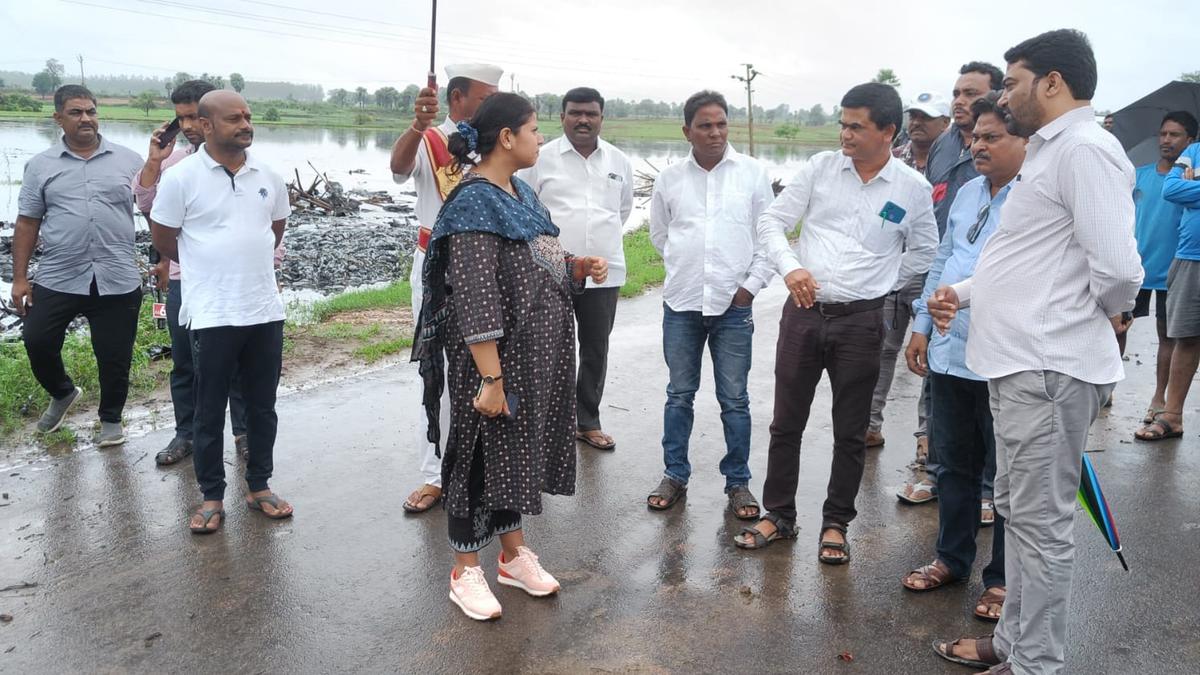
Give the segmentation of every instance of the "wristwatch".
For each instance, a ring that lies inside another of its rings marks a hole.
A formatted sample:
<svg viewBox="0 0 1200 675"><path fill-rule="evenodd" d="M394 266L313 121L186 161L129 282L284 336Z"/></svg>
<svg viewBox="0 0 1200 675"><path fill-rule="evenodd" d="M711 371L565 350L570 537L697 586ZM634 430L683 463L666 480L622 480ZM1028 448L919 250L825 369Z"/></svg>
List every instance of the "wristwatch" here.
<svg viewBox="0 0 1200 675"><path fill-rule="evenodd" d="M503 377L502 374L494 376L488 375L482 377L482 385L491 385L498 381L502 380Z"/></svg>

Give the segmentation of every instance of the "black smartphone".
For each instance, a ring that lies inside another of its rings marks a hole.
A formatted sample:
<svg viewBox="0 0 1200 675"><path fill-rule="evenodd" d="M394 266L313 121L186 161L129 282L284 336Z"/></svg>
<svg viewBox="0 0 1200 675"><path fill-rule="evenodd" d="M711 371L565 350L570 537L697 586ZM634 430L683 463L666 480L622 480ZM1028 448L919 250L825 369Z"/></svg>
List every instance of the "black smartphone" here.
<svg viewBox="0 0 1200 675"><path fill-rule="evenodd" d="M160 148L166 148L174 143L180 131L180 123L178 118L175 118L164 130L160 135L158 141Z"/></svg>
<svg viewBox="0 0 1200 675"><path fill-rule="evenodd" d="M506 399L509 411L506 416L509 420L515 420L518 413L519 401L519 397L514 393L506 392Z"/></svg>

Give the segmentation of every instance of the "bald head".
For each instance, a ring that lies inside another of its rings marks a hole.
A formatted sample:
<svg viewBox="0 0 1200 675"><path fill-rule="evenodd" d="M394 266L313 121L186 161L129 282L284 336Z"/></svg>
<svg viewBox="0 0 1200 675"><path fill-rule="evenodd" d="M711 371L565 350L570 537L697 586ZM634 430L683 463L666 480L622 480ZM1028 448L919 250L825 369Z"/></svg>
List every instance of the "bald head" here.
<svg viewBox="0 0 1200 675"><path fill-rule="evenodd" d="M251 123L251 111L245 99L238 93L228 90L215 90L202 95L198 105L198 113L207 145L227 153L240 153L251 145L253 137L253 127Z"/></svg>
<svg viewBox="0 0 1200 675"><path fill-rule="evenodd" d="M228 90L213 90L203 95L200 99L198 113L200 117L211 118L221 115L223 110L232 109L248 109L248 105L245 99L237 92Z"/></svg>

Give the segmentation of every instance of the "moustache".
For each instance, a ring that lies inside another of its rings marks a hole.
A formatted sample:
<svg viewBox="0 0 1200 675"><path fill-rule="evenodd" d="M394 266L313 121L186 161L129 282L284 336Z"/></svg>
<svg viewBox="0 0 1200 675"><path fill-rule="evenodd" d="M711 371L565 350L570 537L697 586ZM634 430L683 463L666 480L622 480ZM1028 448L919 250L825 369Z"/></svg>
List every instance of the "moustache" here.
<svg viewBox="0 0 1200 675"><path fill-rule="evenodd" d="M980 152L975 155L974 158L977 161L990 161L991 158L989 153L984 152Z"/></svg>
<svg viewBox="0 0 1200 675"><path fill-rule="evenodd" d="M574 127L575 130L589 130L589 132L592 128L590 125L586 124L579 124Z"/></svg>

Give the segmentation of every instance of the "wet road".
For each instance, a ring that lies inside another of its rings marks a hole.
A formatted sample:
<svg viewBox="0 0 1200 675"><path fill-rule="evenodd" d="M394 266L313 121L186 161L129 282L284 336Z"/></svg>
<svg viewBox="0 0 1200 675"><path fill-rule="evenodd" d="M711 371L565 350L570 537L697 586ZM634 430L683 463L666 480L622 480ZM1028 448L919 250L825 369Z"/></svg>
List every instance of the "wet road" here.
<svg viewBox="0 0 1200 675"><path fill-rule="evenodd" d="M417 400L416 371L407 364L281 399L274 488L296 505L295 520L275 523L252 515L237 503L240 469L230 465L229 522L215 537L193 538L183 524L197 498L190 464L159 470L152 457L169 439L169 431L153 432L112 451L89 450L7 467L0 483L0 586L37 585L0 592L0 612L14 617L0 626L0 672L72 672L562 672L967 673L931 655L932 638L991 632L969 614L981 589L977 569L970 583L916 596L899 587L902 574L932 559L937 507L900 505L892 493L908 475L917 380L906 372L897 378L888 412L885 449L870 453L851 535L854 562L837 569L816 563L816 541L831 447L828 388L822 384L802 460L800 539L746 554L729 540L742 524L728 513L717 468L724 443L707 363L691 453L695 473L687 501L665 514L646 512L644 497L661 475L661 412L666 375L661 356L661 298L652 294L619 306L603 420L619 442L613 454L580 449L577 496L547 498L544 516L527 519L528 540L565 588L558 598L535 600L514 589L496 587L505 618L488 625L469 621L446 599L450 557L442 512L405 518L399 503L417 483L407 409ZM1189 405L1192 427L1184 439L1150 446L1127 440L1152 390L1153 325L1143 320L1132 331L1127 381L1118 386L1115 407L1094 426L1092 457L1117 517L1132 573L1124 573L1085 514L1077 512L1077 569L1068 657L1071 672L1112 673L1200 671L1200 614L1195 593L1200 562L1200 415ZM758 495L765 469L774 340L783 293L778 282L759 298L751 391L754 420L752 487ZM495 544L485 557L489 577L495 571Z"/></svg>

